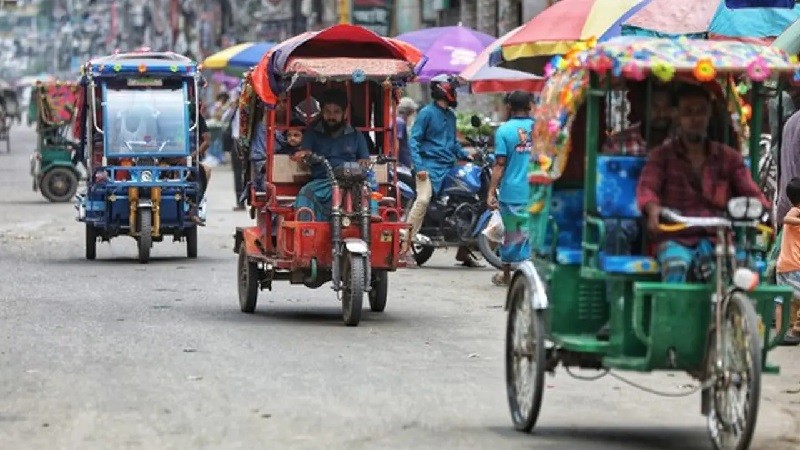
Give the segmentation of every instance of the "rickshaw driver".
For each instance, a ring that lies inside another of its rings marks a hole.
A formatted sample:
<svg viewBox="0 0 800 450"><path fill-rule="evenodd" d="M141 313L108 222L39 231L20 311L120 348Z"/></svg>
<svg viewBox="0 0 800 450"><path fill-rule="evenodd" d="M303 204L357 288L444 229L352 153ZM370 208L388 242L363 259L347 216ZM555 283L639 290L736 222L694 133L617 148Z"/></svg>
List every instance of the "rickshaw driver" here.
<svg viewBox="0 0 800 450"><path fill-rule="evenodd" d="M329 89L323 93L320 99L321 119L309 126L304 134L300 149L291 156L294 161L299 162L312 152L325 157L334 169L348 162L357 162L367 168L370 163L367 144L363 134L345 122L345 114L348 104L347 93L338 89ZM312 210L316 221L327 221L330 217L332 189L325 168L322 164L312 164L311 169L312 181L303 186L297 196L294 208L306 207Z"/></svg>
<svg viewBox="0 0 800 450"><path fill-rule="evenodd" d="M713 237L708 230L694 228L666 236L659 236L659 217L662 208L676 209L686 216L707 217L718 217L721 211L726 210L728 200L736 196L744 196L758 198L767 210L771 206L752 178L740 153L728 146L708 139L707 134L712 112L712 103L708 92L700 86L686 84L678 90L674 104L677 111L676 130L677 138L669 141L650 152L637 186L637 203L646 218L648 230L654 235L663 281L675 283L686 282L691 268L698 281L706 281L713 271L714 255Z"/></svg>

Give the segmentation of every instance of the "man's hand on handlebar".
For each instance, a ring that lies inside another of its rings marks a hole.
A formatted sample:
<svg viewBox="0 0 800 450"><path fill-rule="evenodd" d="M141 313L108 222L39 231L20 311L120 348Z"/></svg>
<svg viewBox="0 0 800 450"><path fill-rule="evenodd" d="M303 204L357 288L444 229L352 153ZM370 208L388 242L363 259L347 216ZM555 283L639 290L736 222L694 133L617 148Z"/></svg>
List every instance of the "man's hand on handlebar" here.
<svg viewBox="0 0 800 450"><path fill-rule="evenodd" d="M424 181L428 179L428 172L426 171L420 171L416 173L416 178L421 181Z"/></svg>
<svg viewBox="0 0 800 450"><path fill-rule="evenodd" d="M661 212L661 208L659 205L651 204L646 206L645 211L647 219L646 223L648 232L654 236L661 232L660 224Z"/></svg>
<svg viewBox="0 0 800 450"><path fill-rule="evenodd" d="M291 159L296 162L300 162L311 154L311 151L307 150L299 150L291 155Z"/></svg>
<svg viewBox="0 0 800 450"><path fill-rule="evenodd" d="M357 161L360 166L365 169L369 169L371 164L371 163L370 159L361 159Z"/></svg>

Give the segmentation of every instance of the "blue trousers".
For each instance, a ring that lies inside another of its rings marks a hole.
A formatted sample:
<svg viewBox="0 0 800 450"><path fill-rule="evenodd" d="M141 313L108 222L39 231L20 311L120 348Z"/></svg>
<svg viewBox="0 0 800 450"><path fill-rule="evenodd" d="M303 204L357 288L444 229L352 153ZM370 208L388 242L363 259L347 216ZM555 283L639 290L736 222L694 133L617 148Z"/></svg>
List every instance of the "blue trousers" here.
<svg viewBox="0 0 800 450"><path fill-rule="evenodd" d="M662 281L668 283L685 283L689 278L689 274L693 275L693 281L705 282L709 279L714 270L714 245L709 239L701 239L695 247L686 246L673 241L663 242L659 247L657 256L662 272Z"/></svg>
<svg viewBox="0 0 800 450"><path fill-rule="evenodd" d="M330 220L331 205L332 199L332 191L329 179L318 179L311 181L302 187L298 194L294 205L295 209L303 207L311 209L314 213L315 221L326 221Z"/></svg>

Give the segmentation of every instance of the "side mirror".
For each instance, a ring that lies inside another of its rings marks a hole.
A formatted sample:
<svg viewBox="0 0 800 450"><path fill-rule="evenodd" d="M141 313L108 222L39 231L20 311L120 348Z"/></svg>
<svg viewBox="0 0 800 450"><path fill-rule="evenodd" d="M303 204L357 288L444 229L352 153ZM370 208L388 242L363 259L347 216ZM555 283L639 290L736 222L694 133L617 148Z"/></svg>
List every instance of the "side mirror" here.
<svg viewBox="0 0 800 450"><path fill-rule="evenodd" d="M481 119L476 115L472 115L471 118L471 125L476 128L480 128L481 124Z"/></svg>

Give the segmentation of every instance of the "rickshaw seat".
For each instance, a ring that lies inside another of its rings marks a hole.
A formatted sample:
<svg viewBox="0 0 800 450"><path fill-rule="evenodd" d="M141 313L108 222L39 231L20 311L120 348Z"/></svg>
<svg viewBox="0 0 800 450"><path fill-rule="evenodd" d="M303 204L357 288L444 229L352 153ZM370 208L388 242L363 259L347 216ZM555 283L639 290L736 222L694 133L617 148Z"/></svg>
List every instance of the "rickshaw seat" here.
<svg viewBox="0 0 800 450"><path fill-rule="evenodd" d="M570 265L580 265L582 258L581 243L582 239L583 189L559 189L552 192L550 214L558 230L556 249L556 260L559 264ZM553 239L552 228L548 227L545 236L544 245L548 248Z"/></svg>
<svg viewBox="0 0 800 450"><path fill-rule="evenodd" d="M656 259L648 256L632 255L608 255L600 253L599 261L601 269L605 272L615 274L658 274L660 271L660 265Z"/></svg>

